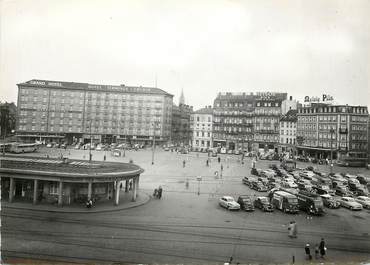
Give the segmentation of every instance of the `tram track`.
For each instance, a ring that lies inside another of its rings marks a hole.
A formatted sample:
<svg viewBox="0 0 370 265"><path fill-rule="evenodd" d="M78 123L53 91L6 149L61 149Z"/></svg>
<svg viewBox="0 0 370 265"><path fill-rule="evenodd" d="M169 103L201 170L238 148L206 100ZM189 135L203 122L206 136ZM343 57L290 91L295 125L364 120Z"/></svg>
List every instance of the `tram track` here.
<svg viewBox="0 0 370 265"><path fill-rule="evenodd" d="M214 229L243 231L266 232L286 234L285 230L263 227L264 224L260 222L256 222L255 226L249 222L249 226L236 226L214 225L193 224L161 222L159 223L148 222L148 223L143 222L139 223L135 222L124 222L121 220L116 222L112 221L104 221L96 220L67 218L63 217L60 218L55 216L51 217L29 214L15 214L3 213L1 217L5 217L34 220L45 222L57 222L69 224L78 224L102 227L105 228L123 228L132 229L136 228L138 229L148 227L154 231L162 231L160 227L171 228L181 228L204 229ZM311 235L325 237L332 237L345 240L345 239L365 241L370 242L370 237L368 236L349 234L341 234L337 232L321 231L308 231L300 230L300 235ZM268 226L268 223L264 226Z"/></svg>
<svg viewBox="0 0 370 265"><path fill-rule="evenodd" d="M223 226L175 224L165 223L146 223L137 224L117 222L106 222L76 219L59 219L54 217L52 221L64 224L71 224L108 229L114 229L130 231L134 231L138 233L157 233L176 236L191 237L193 242L195 237L200 237L208 240L197 240L201 243L210 244L216 240L220 241L224 244L228 243L233 244L238 239L240 244L252 242L254 246L257 242L266 245L275 244L280 247L296 247L297 243L286 240L275 240L272 244L270 239L262 239L254 236L252 238L248 236L240 237L236 234L229 234L240 231L243 233L250 233L258 236L259 233L285 234L287 232L276 229L269 229L257 227L235 227ZM360 242L364 245L369 244L370 238L361 236L349 235L344 234L340 235L331 233L311 232L300 232L300 235L312 236L330 238L334 241L341 240ZM368 249L354 246L350 248L332 245L331 248L336 250L356 252L368 253ZM37 216L14 216L4 215L8 218L19 218L45 222L50 222L49 218ZM76 235L83 237L93 237L96 239L112 239L103 235L92 235L88 233L83 233L79 232L68 236L72 237ZM48 236L43 230L37 230L21 229L15 228L25 234L42 235ZM6 237L16 233L15 229L10 229L3 225L2 233ZM69 235L64 232L53 232L49 236L53 236L64 237ZM122 240L130 238L122 237ZM131 238L131 240L137 240L137 238ZM147 239L154 242L157 240ZM214 241L209 240L213 239Z"/></svg>

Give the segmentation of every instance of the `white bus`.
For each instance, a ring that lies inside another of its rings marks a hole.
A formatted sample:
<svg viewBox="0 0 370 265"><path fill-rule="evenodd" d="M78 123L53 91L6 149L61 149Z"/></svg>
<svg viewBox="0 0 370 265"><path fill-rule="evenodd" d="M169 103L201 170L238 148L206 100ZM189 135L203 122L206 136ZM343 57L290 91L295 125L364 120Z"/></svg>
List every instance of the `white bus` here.
<svg viewBox="0 0 370 265"><path fill-rule="evenodd" d="M37 151L38 147L38 144L36 143L12 143L10 147L10 152L15 153L24 153L33 152Z"/></svg>

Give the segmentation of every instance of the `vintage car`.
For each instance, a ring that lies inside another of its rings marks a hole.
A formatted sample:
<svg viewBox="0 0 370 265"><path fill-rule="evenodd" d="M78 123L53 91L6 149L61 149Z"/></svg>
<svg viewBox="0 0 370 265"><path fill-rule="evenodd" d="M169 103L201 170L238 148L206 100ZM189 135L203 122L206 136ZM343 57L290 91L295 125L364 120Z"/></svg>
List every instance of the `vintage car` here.
<svg viewBox="0 0 370 265"><path fill-rule="evenodd" d="M250 177L246 176L242 179L243 184L248 185L246 186L252 187L252 183L253 181L257 181L258 180L254 177L248 176Z"/></svg>
<svg viewBox="0 0 370 265"><path fill-rule="evenodd" d="M224 196L219 199L219 204L220 206L225 208L229 210L240 210L240 205L235 201L233 197L229 196Z"/></svg>
<svg viewBox="0 0 370 265"><path fill-rule="evenodd" d="M252 186L251 188L255 190L260 192L264 192L268 190L267 186L262 183L263 182L258 181L254 181L252 182Z"/></svg>
<svg viewBox="0 0 370 265"><path fill-rule="evenodd" d="M324 206L325 206L332 209L336 209L340 207L340 202L334 197L329 194L323 194L319 196L322 198Z"/></svg>
<svg viewBox="0 0 370 265"><path fill-rule="evenodd" d="M257 197L257 198L254 202L254 206L266 212L272 212L274 210L272 205L267 197Z"/></svg>
<svg viewBox="0 0 370 265"><path fill-rule="evenodd" d="M238 202L241 208L242 209L246 211L253 211L255 210L254 207L252 196L248 195L241 195L238 197L237 204Z"/></svg>
<svg viewBox="0 0 370 265"><path fill-rule="evenodd" d="M369 209L370 209L370 198L366 196L359 196L354 200L359 203L364 207L362 208Z"/></svg>
<svg viewBox="0 0 370 265"><path fill-rule="evenodd" d="M355 199L351 197L342 197L340 201L342 207L345 207L351 210L362 210L363 208L362 204L359 203L355 201Z"/></svg>

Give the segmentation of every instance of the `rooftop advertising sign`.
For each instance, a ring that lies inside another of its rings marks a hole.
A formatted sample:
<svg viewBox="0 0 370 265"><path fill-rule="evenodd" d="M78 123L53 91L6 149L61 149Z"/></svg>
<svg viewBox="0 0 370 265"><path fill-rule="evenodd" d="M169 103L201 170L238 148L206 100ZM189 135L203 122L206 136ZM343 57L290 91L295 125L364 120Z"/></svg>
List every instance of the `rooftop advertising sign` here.
<svg viewBox="0 0 370 265"><path fill-rule="evenodd" d="M328 102L332 102L334 100L333 96L332 96L328 94L322 94L322 96L321 98L317 96L309 97L311 96L305 96L304 98L304 102L307 103L311 103Z"/></svg>

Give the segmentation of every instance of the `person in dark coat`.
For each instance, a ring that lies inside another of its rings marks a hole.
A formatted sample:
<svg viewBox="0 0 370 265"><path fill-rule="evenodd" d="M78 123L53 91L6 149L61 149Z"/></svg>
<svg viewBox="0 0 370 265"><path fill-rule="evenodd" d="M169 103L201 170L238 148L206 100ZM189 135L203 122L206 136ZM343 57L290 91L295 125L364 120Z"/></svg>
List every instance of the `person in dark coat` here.
<svg viewBox="0 0 370 265"><path fill-rule="evenodd" d="M163 191L161 186L159 186L158 191L158 198L161 199L162 195L162 191Z"/></svg>
<svg viewBox="0 0 370 265"><path fill-rule="evenodd" d="M219 156L218 158L218 163L222 162L221 161L221 158Z"/></svg>
<svg viewBox="0 0 370 265"><path fill-rule="evenodd" d="M307 243L305 246L305 250L306 258L310 260L312 259L312 257L310 251L310 245Z"/></svg>
<svg viewBox="0 0 370 265"><path fill-rule="evenodd" d="M325 258L324 257L326 253L326 250L324 238L322 238L320 243L319 245L319 249L321 258Z"/></svg>

